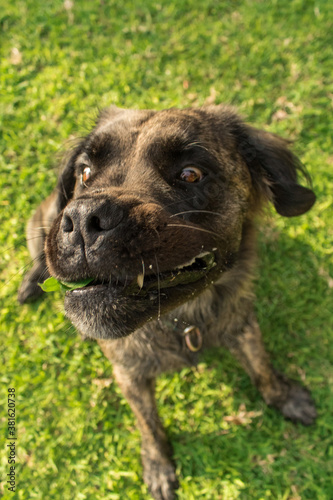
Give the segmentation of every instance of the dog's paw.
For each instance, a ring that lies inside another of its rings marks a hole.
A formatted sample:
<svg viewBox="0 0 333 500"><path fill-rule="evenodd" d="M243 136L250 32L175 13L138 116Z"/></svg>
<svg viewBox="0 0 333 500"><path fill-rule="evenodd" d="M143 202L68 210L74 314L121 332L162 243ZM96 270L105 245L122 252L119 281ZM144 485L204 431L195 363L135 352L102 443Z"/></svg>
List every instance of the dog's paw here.
<svg viewBox="0 0 333 500"><path fill-rule="evenodd" d="M314 402L309 391L305 388L297 384L298 383L291 382L288 393L288 397L284 402L279 405L279 409L285 417L295 422L299 422L305 425L311 425L315 420L317 416L317 413Z"/></svg>
<svg viewBox="0 0 333 500"><path fill-rule="evenodd" d="M31 274L29 272L24 278L20 287L17 298L20 304L23 304L27 302L33 302L44 293L36 280L31 278Z"/></svg>
<svg viewBox="0 0 333 500"><path fill-rule="evenodd" d="M150 493L155 500L176 500L176 495L175 491L179 486L174 467L172 463L166 460L160 461L151 459L143 456L144 480L148 487Z"/></svg>

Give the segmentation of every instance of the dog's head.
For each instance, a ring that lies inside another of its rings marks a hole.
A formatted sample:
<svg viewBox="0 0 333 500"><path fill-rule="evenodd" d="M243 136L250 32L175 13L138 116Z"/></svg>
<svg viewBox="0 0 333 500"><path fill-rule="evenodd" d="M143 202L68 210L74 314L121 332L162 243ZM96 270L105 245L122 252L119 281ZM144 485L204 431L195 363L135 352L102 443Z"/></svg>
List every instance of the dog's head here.
<svg viewBox="0 0 333 500"><path fill-rule="evenodd" d="M237 260L244 224L254 216L265 200L270 200L281 215L288 216L300 215L310 209L316 199L313 192L297 183L298 160L287 148L287 142L274 135L249 127L229 108L219 106L198 109L155 111L122 110L113 107L102 113L95 128L72 152L59 180L57 201L59 214L51 227L46 243L46 256L50 273L59 280L73 282L94 278L88 286L66 293L65 310L72 323L86 336L97 338L114 338L128 335L148 321L194 298L231 268Z"/></svg>

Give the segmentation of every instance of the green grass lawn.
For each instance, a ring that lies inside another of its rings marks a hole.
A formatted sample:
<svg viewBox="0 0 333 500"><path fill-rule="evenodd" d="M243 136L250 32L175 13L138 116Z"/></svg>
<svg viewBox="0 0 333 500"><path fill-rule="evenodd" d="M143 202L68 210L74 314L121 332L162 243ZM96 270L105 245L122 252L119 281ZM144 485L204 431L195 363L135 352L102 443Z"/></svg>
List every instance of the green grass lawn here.
<svg viewBox="0 0 333 500"><path fill-rule="evenodd" d="M113 380L112 369L94 342L83 342L64 316L60 294L52 294L31 305L19 306L15 297L24 272L30 265L24 234L26 222L42 199L54 189L59 161L67 140L87 133L99 108L112 104L124 107L152 108L180 107L225 102L235 105L248 121L296 141L294 147L311 174L318 201L310 213L289 221L269 212L262 225L259 243L260 257L256 307L265 340L276 366L311 387L320 414L316 426L307 428L285 421L273 410L266 407L240 367L226 351L207 353L198 368L160 377L157 387L157 397L161 415L174 448L180 482L179 499L264 500L333 500L333 455L332 344L333 316L332 208L333 192L332 114L333 110L332 7L331 0L230 1L198 0L76 0L67 11L62 0L0 0L1 49L0 236L1 385L0 490L4 499L117 500L151 499L141 478L140 439L132 413ZM7 387L15 387L17 395L17 493L7 491ZM227 416L246 415L240 422Z"/></svg>

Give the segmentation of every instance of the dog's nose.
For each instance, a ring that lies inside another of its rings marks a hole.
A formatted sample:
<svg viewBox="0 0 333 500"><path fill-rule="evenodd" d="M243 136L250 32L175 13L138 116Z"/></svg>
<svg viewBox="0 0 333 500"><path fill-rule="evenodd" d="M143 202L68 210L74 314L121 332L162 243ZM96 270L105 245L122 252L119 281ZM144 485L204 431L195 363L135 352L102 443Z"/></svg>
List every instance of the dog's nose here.
<svg viewBox="0 0 333 500"><path fill-rule="evenodd" d="M124 217L124 209L115 203L104 200L93 200L76 200L70 203L64 210L60 228L63 235L72 245L79 244L83 240L86 246L91 246L98 238L102 239L116 228L120 224Z"/></svg>

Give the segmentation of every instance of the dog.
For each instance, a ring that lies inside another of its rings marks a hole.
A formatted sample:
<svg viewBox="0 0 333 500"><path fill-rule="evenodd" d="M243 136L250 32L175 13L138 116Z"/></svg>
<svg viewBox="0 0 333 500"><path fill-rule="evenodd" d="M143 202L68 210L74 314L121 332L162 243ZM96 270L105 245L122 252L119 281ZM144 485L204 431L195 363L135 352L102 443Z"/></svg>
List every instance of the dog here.
<svg viewBox="0 0 333 500"><path fill-rule="evenodd" d="M24 278L18 296L21 303L33 300L43 293L38 284L42 276L52 276L63 282L91 281L88 285L65 292L65 313L84 338L96 339L105 355L113 365L114 375L137 420L142 436L143 478L155 500L173 500L178 485L169 443L158 415L154 397L154 382L159 373L197 364L204 349L223 345L232 352L247 372L267 404L276 408L287 418L305 425L313 423L316 417L315 406L308 390L274 369L265 350L253 308L254 299L252 281L256 258L256 236L255 221L267 203L271 202L279 214L286 217L298 216L308 211L316 200L312 189L299 185L298 172L307 175L285 139L246 124L231 107L220 105L194 109L144 110L128 110L112 107L102 111L93 130L69 152L55 190L40 206L28 224L28 246L35 265Z"/></svg>

